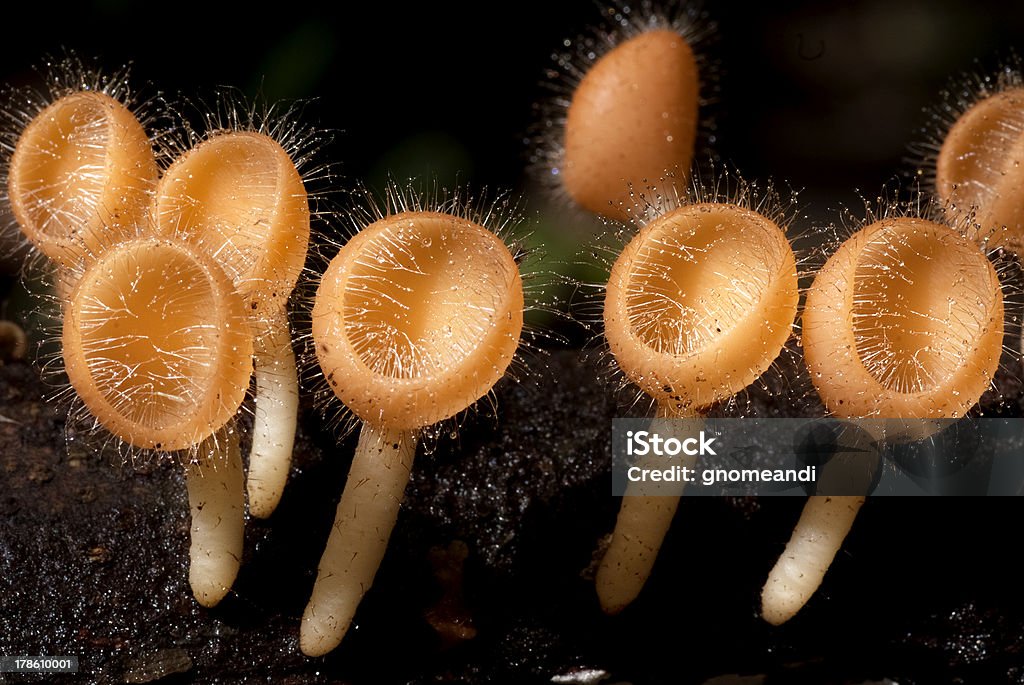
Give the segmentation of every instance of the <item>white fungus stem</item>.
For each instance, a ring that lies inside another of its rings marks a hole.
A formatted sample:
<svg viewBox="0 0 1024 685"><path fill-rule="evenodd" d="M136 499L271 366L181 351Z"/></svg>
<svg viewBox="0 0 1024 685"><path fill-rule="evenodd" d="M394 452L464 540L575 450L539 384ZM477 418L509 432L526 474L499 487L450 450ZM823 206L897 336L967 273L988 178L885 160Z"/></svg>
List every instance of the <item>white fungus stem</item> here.
<svg viewBox="0 0 1024 685"><path fill-rule="evenodd" d="M299 398L297 373L286 309L282 308L266 322L254 345L256 387L255 410L247 485L250 513L257 518L267 518L273 513L281 498L289 473L295 437Z"/></svg>
<svg viewBox="0 0 1024 685"><path fill-rule="evenodd" d="M656 482L641 481L628 483L622 501L610 543L597 571L595 583L601 608L607 614L618 614L638 596L650 574L665 537L670 527L685 487L685 482ZM664 404L659 406L658 418L652 422L650 431L667 438L676 435L680 438L691 437L703 423L702 419L663 421L674 413ZM697 457L680 454L671 464L666 463L666 457L649 454L635 459L631 464L642 469L663 469L670 465L693 468Z"/></svg>
<svg viewBox="0 0 1024 685"><path fill-rule="evenodd" d="M383 429L364 423L333 526L319 566L317 579L303 617L300 634L300 648L307 656L322 656L339 645L351 623L362 597L370 587L385 552L411 472L418 437L414 431Z"/></svg>
<svg viewBox="0 0 1024 685"><path fill-rule="evenodd" d="M244 485L238 432L232 427L225 427L199 445L196 461L186 465L186 481L192 518L189 579L195 598L205 607L214 607L227 595L237 575L242 555L244 528Z"/></svg>
<svg viewBox="0 0 1024 685"><path fill-rule="evenodd" d="M808 500L785 550L772 570L762 591L762 615L771 625L780 625L793 617L817 590L834 558L851 528L859 510L866 498L858 496L812 496Z"/></svg>

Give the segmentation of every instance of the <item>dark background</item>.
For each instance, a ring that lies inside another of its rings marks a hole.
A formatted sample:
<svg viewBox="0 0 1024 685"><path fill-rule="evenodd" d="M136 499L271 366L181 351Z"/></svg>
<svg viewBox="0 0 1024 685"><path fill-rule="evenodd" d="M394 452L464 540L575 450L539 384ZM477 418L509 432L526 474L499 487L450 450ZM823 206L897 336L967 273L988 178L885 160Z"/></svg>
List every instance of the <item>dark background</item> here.
<svg viewBox="0 0 1024 685"><path fill-rule="evenodd" d="M74 53L111 71L132 62L132 86L146 96L210 98L218 87L231 86L250 98L260 95L268 102L308 100L303 122L331 131L333 140L320 155L338 173L328 189L341 193L359 180L379 190L390 177L493 190L511 189L525 197L533 244L547 256L546 267L588 282L601 276L573 264L599 228L591 218L552 199L526 171L535 104L547 96L544 73L564 39L575 37L600 21L602 5L592 0L489 2L389 2L283 5L259 12L243 5L155 5L113 0L65 5L27 5L0 47L0 75L8 86L38 84L42 56ZM698 161L714 154L750 180L771 180L800 191L800 213L792 234L813 235L826 225L839 222L841 207L863 216L862 196L872 200L885 183L904 182L922 156L910 149L940 134L924 110L942 105L941 91L966 73L992 73L1024 44L1024 3L978 0L749 3L729 0L704 3L707 19L718 27L697 50L714 66L713 101L702 113L714 124L701 138L715 143L696 152ZM586 337L549 318L545 320L578 344ZM341 220L319 225L330 236ZM18 306L8 306L5 314L18 319Z"/></svg>
<svg viewBox="0 0 1024 685"><path fill-rule="evenodd" d="M8 22L9 32L0 45L0 73L5 83L29 83L42 56L69 49L111 68L133 61L134 84L150 83L166 93L203 94L220 85L234 86L253 96L260 89L268 100L311 98L310 122L339 132L330 156L347 176L380 184L389 170L397 176L437 174L446 183L455 175L478 186L523 187L525 153L523 138L531 123L531 105L545 93L538 85L562 39L575 36L600 17L600 4L589 0L489 2L399 2L337 3L323 9L311 4L283 3L263 12L242 4L189 6L106 0L63 6L40 3L19 8L37 16ZM815 217L839 202L857 204L856 187L871 195L898 171L925 120L921 108L938 103L941 88L980 59L984 67L994 65L1024 42L1024 4L983 0L747 3L728 0L705 2L706 12L719 27L706 55L719 66L717 103L710 110L717 123L717 152L751 178L775 177L807 190L805 202Z"/></svg>
<svg viewBox="0 0 1024 685"><path fill-rule="evenodd" d="M532 242L546 257L545 267L589 283L602 275L577 265L579 253L601 229L591 218L554 201L526 171L535 104L549 94L542 85L556 49L600 21L602 5L592 0L489 2L383 2L283 5L261 11L242 5L158 5L115 0L64 5L30 4L0 46L0 74L7 85L38 84L42 56L72 52L111 71L132 62L132 86L143 94L209 99L218 87L229 86L251 98L259 94L267 101L310 100L303 121L330 131L334 140L320 155L338 173L328 189L341 193L359 180L381 190L388 178L438 180L442 187L465 184L477 190L511 189L525 196ZM729 0L705 3L705 14L718 27L698 50L714 68L713 102L702 112L715 126L702 132L715 143L696 152L698 161L714 153L749 180L771 180L800 191L800 213L791 234L808 236L839 220L841 207L863 217L862 197L873 199L884 184L904 181L922 156L910 149L939 134L924 110L942 105L941 91L966 73L991 73L1024 46L1024 3L977 0L751 3ZM539 320L578 344L588 336L550 317ZM340 220L318 226L332 236ZM16 304L0 313L21 319Z"/></svg>

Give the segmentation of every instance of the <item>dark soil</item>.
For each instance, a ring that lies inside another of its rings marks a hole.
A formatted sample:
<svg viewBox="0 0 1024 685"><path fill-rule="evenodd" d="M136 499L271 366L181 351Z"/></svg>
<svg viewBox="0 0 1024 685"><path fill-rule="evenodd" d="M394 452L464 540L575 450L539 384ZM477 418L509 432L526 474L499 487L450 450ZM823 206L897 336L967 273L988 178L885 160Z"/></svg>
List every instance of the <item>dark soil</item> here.
<svg viewBox="0 0 1024 685"><path fill-rule="evenodd" d="M610 494L610 419L623 411L592 364L569 350L540 358L548 367L523 384L507 383L497 393L501 421L477 415L420 457L383 566L342 646L324 659L306 659L298 650L298 627L353 449L352 437L337 445L313 411L304 411L293 471L282 505L269 521L248 521L245 558L233 593L213 611L194 602L187 582L188 510L181 471L173 463L121 469L93 436L66 433L63 418L42 400L44 390L33 367L18 362L0 368L0 655L78 655L81 667L77 676L0 675L0 682L191 683L462 683L595 682L605 673L610 682L696 684L731 673L759 677L713 682L855 684L887 677L900 683L1024 683L1024 565L1015 547L1021 504L1014 498L878 498L869 500L820 591L794 621L772 629L757 616L760 587L800 512L800 499L684 499L650 581L636 603L616 618L600 614L587 571L600 540L612 528L618 503ZM813 413L820 408L809 398L782 407L755 389L746 400L756 413ZM1019 387L1003 373L998 390L1010 400L996 406L994 392L985 400L992 413L1018 414Z"/></svg>

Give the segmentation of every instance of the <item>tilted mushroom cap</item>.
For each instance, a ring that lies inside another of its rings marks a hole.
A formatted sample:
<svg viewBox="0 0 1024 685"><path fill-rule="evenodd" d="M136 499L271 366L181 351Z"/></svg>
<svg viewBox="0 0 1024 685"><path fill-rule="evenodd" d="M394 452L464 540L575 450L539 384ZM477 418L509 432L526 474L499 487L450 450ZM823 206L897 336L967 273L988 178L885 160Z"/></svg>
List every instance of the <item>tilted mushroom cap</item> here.
<svg viewBox="0 0 1024 685"><path fill-rule="evenodd" d="M695 55L685 39L676 31L667 28L646 31L620 44L598 60L585 75L573 93L566 120L563 158L559 170L560 180L571 199L589 211L613 218L625 218L623 207L631 207L630 184L638 191L657 186L668 172L680 172L667 183L677 183L676 190L682 190L693 157L698 118L699 78ZM662 192L671 193L671 187L663 187Z"/></svg>
<svg viewBox="0 0 1024 685"><path fill-rule="evenodd" d="M92 415L110 432L135 447L167 451L186 449L211 436L231 419L244 399L252 369L252 342L244 302L213 259L183 243L144 237L108 249L90 264L78 279L64 311L63 354L70 382Z"/></svg>
<svg viewBox="0 0 1024 685"><path fill-rule="evenodd" d="M64 96L41 111L22 132L11 159L8 181L8 190L12 211L23 232L45 255L71 268L85 256L132 235L140 216L147 211L158 171L149 138L136 117L119 101L101 92L83 91Z"/></svg>
<svg viewBox="0 0 1024 685"><path fill-rule="evenodd" d="M893 418L956 418L968 411L986 390L998 366L1003 338L1003 299L997 274L981 249L951 228L922 219L905 217L881 220L866 227L845 241L820 271L808 293L803 320L804 353L812 379L828 409L838 416Z"/></svg>
<svg viewBox="0 0 1024 685"><path fill-rule="evenodd" d="M261 133L241 131L216 134L179 157L164 174L157 189L154 215L158 232L166 236L178 236L214 255L235 283L237 289L255 303L286 302L300 274L306 258L310 229L308 197L301 177L288 153L271 137Z"/></svg>
<svg viewBox="0 0 1024 685"><path fill-rule="evenodd" d="M936 161L936 190L943 201L955 204L962 210L976 210L975 221L978 227L975 238L984 238L992 235L1016 249L1024 248L1024 88L1016 88L994 94L978 102L961 116L946 135Z"/></svg>

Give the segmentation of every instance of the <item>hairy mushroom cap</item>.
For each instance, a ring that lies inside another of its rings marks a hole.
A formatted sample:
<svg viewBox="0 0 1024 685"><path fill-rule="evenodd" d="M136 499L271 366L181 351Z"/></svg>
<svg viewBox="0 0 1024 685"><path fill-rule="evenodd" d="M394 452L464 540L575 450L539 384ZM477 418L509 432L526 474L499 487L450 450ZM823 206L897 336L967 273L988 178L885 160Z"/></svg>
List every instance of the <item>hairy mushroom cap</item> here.
<svg viewBox="0 0 1024 685"><path fill-rule="evenodd" d="M243 301L214 260L187 245L156 238L141 238L110 248L91 262L77 281L64 311L63 351L68 378L79 397L98 422L121 440L139 448L166 451L188 449L209 437L229 421L243 401L252 371L252 338Z"/></svg>
<svg viewBox="0 0 1024 685"><path fill-rule="evenodd" d="M422 211L394 214L369 225L347 243L329 265L318 288L313 313L313 337L320 366L336 395L363 421L393 429L413 429L430 425L459 413L488 392L506 372L518 346L522 329L524 300L522 282L515 259L500 238L480 224L448 214Z"/></svg>
<svg viewBox="0 0 1024 685"><path fill-rule="evenodd" d="M865 227L842 244L817 275L807 297L803 320L803 340L806 360L812 379L828 409L837 416L892 418L956 418L971 408L989 385L1000 361L1003 333L1003 296L997 274L982 250L951 228L922 219L904 217L885 219Z"/></svg>
<svg viewBox="0 0 1024 685"><path fill-rule="evenodd" d="M998 236L1016 249L1024 248L1024 139L1024 88L1013 88L990 96L974 104L954 123L942 143L936 162L936 190L942 200L966 210L975 209L976 238L984 238L1006 229L1006 236Z"/></svg>
<svg viewBox="0 0 1024 685"><path fill-rule="evenodd" d="M295 285L306 258L310 229L310 215L308 197L301 177L288 153L271 137L261 133L241 131L214 135L182 155L167 169L157 188L154 214L158 232L165 236L177 236L214 255L242 294L255 303L285 302Z"/></svg>
<svg viewBox="0 0 1024 685"><path fill-rule="evenodd" d="M687 205L660 216L645 225L620 254L611 271L604 306L605 337L620 369L646 393L662 403L670 402L679 410L695 410L729 397L747 386L771 366L791 333L799 298L795 257L785 234L773 221L753 211L731 204L704 203Z"/></svg>
<svg viewBox="0 0 1024 685"><path fill-rule="evenodd" d="M21 133L11 159L8 180L8 193L13 214L25 235L45 255L63 265L72 267L88 254L133 235L139 216L147 210L158 171L150 141L143 127L127 107L109 95L93 91L81 91L61 97L40 112Z"/></svg>
<svg viewBox="0 0 1024 685"><path fill-rule="evenodd" d="M597 61L584 76L573 93L567 114L560 178L565 190L574 201L589 211L613 218L624 218L624 207L631 207L630 188L652 188L670 171L680 171L676 183L683 184L693 156L698 119L699 79L696 57L686 41L677 31L664 28L645 31L617 46Z"/></svg>

